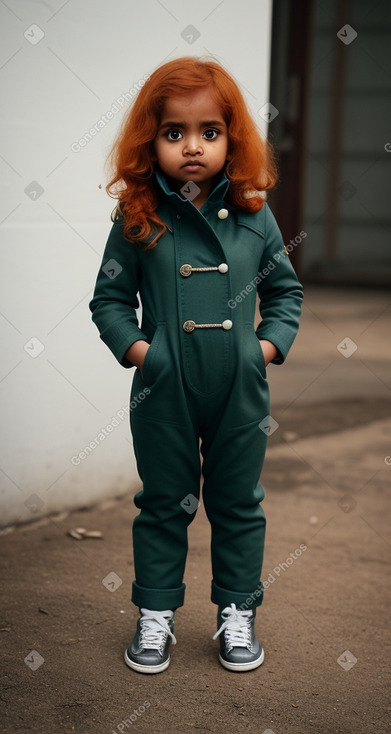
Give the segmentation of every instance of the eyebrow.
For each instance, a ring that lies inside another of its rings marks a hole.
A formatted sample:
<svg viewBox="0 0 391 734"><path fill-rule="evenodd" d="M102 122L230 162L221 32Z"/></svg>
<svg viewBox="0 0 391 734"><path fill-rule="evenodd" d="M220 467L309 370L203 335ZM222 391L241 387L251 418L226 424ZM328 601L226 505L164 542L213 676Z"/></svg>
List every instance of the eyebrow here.
<svg viewBox="0 0 391 734"><path fill-rule="evenodd" d="M160 125L159 129L165 128L167 127L184 128L187 126L186 123L177 121L168 121ZM224 121L212 120L208 120L200 122L200 127L217 126L224 127Z"/></svg>

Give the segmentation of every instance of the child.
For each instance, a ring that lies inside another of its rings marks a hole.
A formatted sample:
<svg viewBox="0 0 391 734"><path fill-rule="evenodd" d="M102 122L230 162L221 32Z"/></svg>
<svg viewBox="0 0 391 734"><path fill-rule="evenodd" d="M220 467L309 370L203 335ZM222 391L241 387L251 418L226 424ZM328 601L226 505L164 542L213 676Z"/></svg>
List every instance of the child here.
<svg viewBox="0 0 391 734"><path fill-rule="evenodd" d="M141 89L111 151L115 174L106 188L109 194L119 182L116 196L119 200L90 307L101 337L124 368L136 367L131 390L131 427L138 471L144 487L133 499L140 512L133 522L134 577L131 600L141 610L134 639L124 654L127 666L142 673L158 673L169 667L169 643L174 643L174 611L185 603L183 577L188 546L187 529L198 508L202 454L203 502L211 525L212 601L218 606L217 619L221 664L230 671L248 671L261 665L265 654L254 633L255 608L262 603L263 591L261 580L266 517L260 504L265 494L259 480L266 448L269 401L266 365L283 363L297 332L303 292L288 258L278 227L262 193L275 185L276 171L270 145L261 138L235 82L219 64L186 56L169 62L157 69ZM257 290L260 296L261 324L253 330ZM143 307L141 328L137 320L138 293Z"/></svg>

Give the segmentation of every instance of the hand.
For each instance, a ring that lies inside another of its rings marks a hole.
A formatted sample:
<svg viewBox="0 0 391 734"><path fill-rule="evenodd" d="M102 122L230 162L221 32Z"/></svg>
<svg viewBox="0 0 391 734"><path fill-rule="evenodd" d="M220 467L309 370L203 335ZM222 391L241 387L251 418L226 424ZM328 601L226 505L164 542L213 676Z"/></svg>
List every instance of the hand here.
<svg viewBox="0 0 391 734"><path fill-rule="evenodd" d="M134 342L125 355L126 359L133 364L140 370L142 370L146 354L151 344L143 340L139 340Z"/></svg>
<svg viewBox="0 0 391 734"><path fill-rule="evenodd" d="M274 344L270 341L261 339L259 342L264 355L265 365L266 367L277 355L278 351Z"/></svg>

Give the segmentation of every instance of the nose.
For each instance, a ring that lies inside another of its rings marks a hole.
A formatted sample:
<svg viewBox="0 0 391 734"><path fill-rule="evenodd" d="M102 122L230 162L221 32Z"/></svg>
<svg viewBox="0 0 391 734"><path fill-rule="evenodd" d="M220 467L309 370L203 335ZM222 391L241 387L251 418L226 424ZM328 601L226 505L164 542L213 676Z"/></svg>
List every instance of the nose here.
<svg viewBox="0 0 391 734"><path fill-rule="evenodd" d="M183 151L184 155L203 155L203 148L198 137L192 136L185 140Z"/></svg>

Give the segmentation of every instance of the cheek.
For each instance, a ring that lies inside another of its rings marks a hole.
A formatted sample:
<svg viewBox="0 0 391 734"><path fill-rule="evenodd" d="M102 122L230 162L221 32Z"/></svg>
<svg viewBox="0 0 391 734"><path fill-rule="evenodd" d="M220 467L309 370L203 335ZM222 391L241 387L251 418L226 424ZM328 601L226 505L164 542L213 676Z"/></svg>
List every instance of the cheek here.
<svg viewBox="0 0 391 734"><path fill-rule="evenodd" d="M218 150L216 148L216 158L222 159L221 158L225 159L227 157L228 151L228 146L226 142L224 141L219 145Z"/></svg>
<svg viewBox="0 0 391 734"><path fill-rule="evenodd" d="M164 145L164 141L160 141L155 142L154 148L156 156L159 160L163 160L167 157L166 152L166 146Z"/></svg>
<svg viewBox="0 0 391 734"><path fill-rule="evenodd" d="M157 156L161 157L161 158L169 160L173 155L175 146L171 146L169 142L165 140L160 140L155 144L155 148Z"/></svg>

